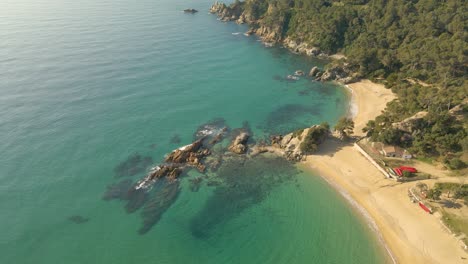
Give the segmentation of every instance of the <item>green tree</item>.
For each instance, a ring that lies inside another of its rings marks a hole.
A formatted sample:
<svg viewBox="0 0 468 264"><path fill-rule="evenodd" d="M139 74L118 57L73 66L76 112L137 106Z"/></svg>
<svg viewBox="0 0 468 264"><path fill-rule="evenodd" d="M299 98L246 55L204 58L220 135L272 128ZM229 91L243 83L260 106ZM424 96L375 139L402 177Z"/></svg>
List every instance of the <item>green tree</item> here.
<svg viewBox="0 0 468 264"><path fill-rule="evenodd" d="M440 200L440 197L442 193L440 189L436 188L432 188L434 189L430 189L427 193L427 197L433 200Z"/></svg>
<svg viewBox="0 0 468 264"><path fill-rule="evenodd" d="M340 118L334 128L337 131L345 138L347 138L351 135L353 134L354 126L354 122L351 118L343 117L341 118Z"/></svg>

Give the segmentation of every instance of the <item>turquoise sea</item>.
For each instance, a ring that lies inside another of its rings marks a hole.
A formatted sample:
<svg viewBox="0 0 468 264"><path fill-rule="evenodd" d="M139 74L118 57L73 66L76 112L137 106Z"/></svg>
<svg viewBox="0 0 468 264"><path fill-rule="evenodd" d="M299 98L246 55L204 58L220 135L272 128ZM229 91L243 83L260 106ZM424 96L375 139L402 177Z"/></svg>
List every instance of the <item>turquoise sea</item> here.
<svg viewBox="0 0 468 264"><path fill-rule="evenodd" d="M159 219L144 214L149 202L140 208L124 200L106 200L106 191L139 180L171 150L190 143L198 127L213 120L222 120L232 128L251 127L255 140L325 121L332 124L348 110L346 90L333 84L313 82L304 78L296 82L288 82L283 78L298 69L308 71L314 64L322 67L326 62L295 55L282 48L265 48L256 38L232 33L245 32L247 26L220 22L206 11L213 2L206 0L112 0L3 0L0 9L0 263L276 263L383 263L384 255L368 226L330 186L318 177L301 171L289 163L268 156L226 165L209 177L226 181L232 185L209 185L206 180L196 189L190 180L201 175L192 170L178 182L179 188L174 200L158 207ZM154 222L143 235L139 232L147 219ZM201 11L194 15L181 12L185 8L195 8ZM155 187L153 200L162 196Z"/></svg>

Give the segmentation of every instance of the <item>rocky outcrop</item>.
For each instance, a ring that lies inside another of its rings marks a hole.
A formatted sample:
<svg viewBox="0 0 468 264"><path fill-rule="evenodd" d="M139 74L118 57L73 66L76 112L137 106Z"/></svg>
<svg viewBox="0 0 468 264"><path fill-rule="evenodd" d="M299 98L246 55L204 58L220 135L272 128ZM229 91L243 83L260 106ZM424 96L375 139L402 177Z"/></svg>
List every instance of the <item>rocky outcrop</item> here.
<svg viewBox="0 0 468 264"><path fill-rule="evenodd" d="M296 76L303 76L305 73L301 70L296 70L294 74Z"/></svg>
<svg viewBox="0 0 468 264"><path fill-rule="evenodd" d="M347 63L338 64L332 65L325 70L324 72L320 72L318 69L311 69L309 76L314 77L318 81L336 81L345 84L353 83L359 80L359 76L350 69L350 65ZM311 74L312 70L316 74Z"/></svg>
<svg viewBox="0 0 468 264"><path fill-rule="evenodd" d="M190 144L179 148L166 155L165 161L166 162L155 167L141 180L136 184L135 189L144 189L149 187L157 180L161 178L166 178L172 181L176 179L183 171L186 166L196 167L200 172L204 172L206 170L206 166L202 162L203 159L211 154L211 151L203 146L203 142L206 138L201 138Z"/></svg>
<svg viewBox="0 0 468 264"><path fill-rule="evenodd" d="M309 56L326 56L326 54L322 53L319 48L315 47L311 47L311 46L304 42L297 42L296 40L290 39L288 36L287 38L283 40L283 45L292 51L296 53L305 54Z"/></svg>
<svg viewBox="0 0 468 264"><path fill-rule="evenodd" d="M244 132L241 132L233 141L229 147L228 146L229 151L230 151L237 154L242 154L246 153L247 149L247 142L249 138L249 134Z"/></svg>
<svg viewBox="0 0 468 264"><path fill-rule="evenodd" d="M216 1L211 7L209 11L209 12L213 14L217 14L220 20L225 22L230 21L237 21L245 23L246 21L246 17L244 14L240 20L240 18L243 13L243 4L245 3L240 2L236 2L232 4L229 6L227 6L223 3Z"/></svg>
<svg viewBox="0 0 468 264"><path fill-rule="evenodd" d="M311 77L316 77L317 75L320 71L318 67L316 66L314 66L314 68L313 66L309 72L308 76Z"/></svg>
<svg viewBox="0 0 468 264"><path fill-rule="evenodd" d="M165 158L165 162L170 163L177 163L182 164L186 163L192 165L198 165L200 159L209 155L210 154L210 150L202 147L203 142L203 138L202 138L186 146L177 149L172 152Z"/></svg>
<svg viewBox="0 0 468 264"><path fill-rule="evenodd" d="M302 130L298 130L292 133L290 133L284 136L273 136L270 138L272 146L278 148L282 150L285 158L291 161L301 161L305 158L306 154L301 149L301 145L304 141L308 135L310 130L320 127L318 124L313 126ZM321 143L327 138L328 134L324 134L317 142L319 144Z"/></svg>
<svg viewBox="0 0 468 264"><path fill-rule="evenodd" d="M166 177L172 180L176 179L181 173L182 171L180 167L179 169L179 166L172 164L168 165L162 165L157 167L152 171L150 172L149 176L149 180L155 180L164 177Z"/></svg>

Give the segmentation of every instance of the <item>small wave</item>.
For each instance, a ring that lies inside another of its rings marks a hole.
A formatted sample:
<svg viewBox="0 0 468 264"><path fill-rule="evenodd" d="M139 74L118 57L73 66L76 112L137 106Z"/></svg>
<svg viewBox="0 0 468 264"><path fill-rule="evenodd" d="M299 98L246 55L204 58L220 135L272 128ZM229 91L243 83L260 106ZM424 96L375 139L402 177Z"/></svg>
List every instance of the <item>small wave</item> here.
<svg viewBox="0 0 468 264"><path fill-rule="evenodd" d="M238 35L242 33L240 32L237 32L233 33L230 34L234 35Z"/></svg>
<svg viewBox="0 0 468 264"><path fill-rule="evenodd" d="M351 99L349 103L349 105L348 114L350 118L354 118L357 116L358 112L358 106L355 93L354 92L348 85L345 85L345 86L349 91L351 95Z"/></svg>

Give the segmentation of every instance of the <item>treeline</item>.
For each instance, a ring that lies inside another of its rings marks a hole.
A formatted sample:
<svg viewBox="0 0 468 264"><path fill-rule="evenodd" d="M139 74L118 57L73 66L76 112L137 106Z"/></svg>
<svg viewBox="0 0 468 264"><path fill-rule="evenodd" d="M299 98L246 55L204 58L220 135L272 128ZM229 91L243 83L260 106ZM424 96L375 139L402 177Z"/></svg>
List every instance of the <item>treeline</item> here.
<svg viewBox="0 0 468 264"><path fill-rule="evenodd" d="M287 38L319 48L324 52L330 54L341 52L346 55L347 61L360 76L384 83L398 95L398 100L390 103L384 113L374 121L369 122L366 131L375 140L404 147L421 156L429 156L439 158L452 168L456 169L465 167L463 154L468 153L467 124L466 120L468 87L467 75L468 35L468 2L463 0L285 0L248 0L234 4L241 5L251 27L267 27L279 31L283 39ZM417 126L408 131L400 130L393 124L422 111L430 113L411 125ZM454 107L458 107L457 114L452 113Z"/></svg>
<svg viewBox="0 0 468 264"><path fill-rule="evenodd" d="M454 85L461 86L465 80L467 61L467 25L468 3L463 0L451 0L445 1L433 0L314 0L246 0L244 4L240 2L249 18L259 26L280 26L284 38L288 37L318 48L327 53L344 52L350 61L356 64L363 75L370 76L386 77L395 72L403 72L408 76L432 83L442 83L444 87Z"/></svg>

